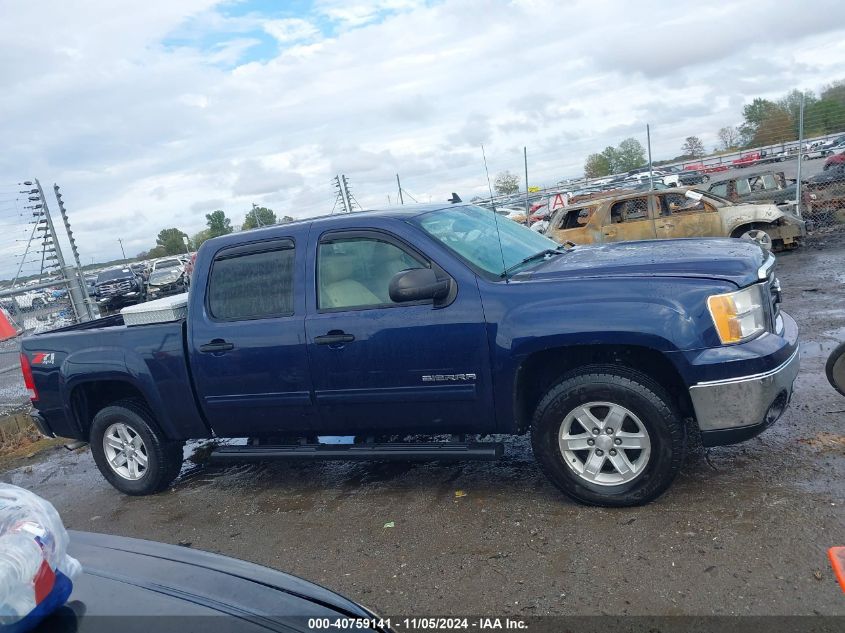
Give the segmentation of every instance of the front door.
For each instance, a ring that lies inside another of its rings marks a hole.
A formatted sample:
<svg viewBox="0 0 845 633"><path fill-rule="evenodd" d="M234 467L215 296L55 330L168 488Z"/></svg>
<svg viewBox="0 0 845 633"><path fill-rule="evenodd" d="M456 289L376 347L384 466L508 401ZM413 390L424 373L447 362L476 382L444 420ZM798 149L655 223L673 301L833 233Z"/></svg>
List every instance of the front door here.
<svg viewBox="0 0 845 633"><path fill-rule="evenodd" d="M611 203L610 209L602 227L602 241L606 242L613 241L626 241L651 239L655 238L655 229L653 220L649 210L649 200L651 196L645 195L625 199Z"/></svg>
<svg viewBox="0 0 845 633"><path fill-rule="evenodd" d="M680 193L674 193L656 194L655 225L657 238L715 237L724 235L721 222L721 218L717 210L705 202L700 196L690 197Z"/></svg>
<svg viewBox="0 0 845 633"><path fill-rule="evenodd" d="M225 437L276 435L312 431L315 425L316 412L311 399L311 380L305 341L304 293L299 289L304 279L304 249L295 244L293 239L286 238L240 245L219 251L214 258L205 290L196 286L191 292L206 292L206 300L199 314L191 313L189 336L190 362L201 406L215 434Z"/></svg>
<svg viewBox="0 0 845 633"><path fill-rule="evenodd" d="M431 301L398 304L391 301L388 289L391 278L401 270L433 266L442 279L450 276L406 242L391 234L372 231L334 231L311 237L316 256L313 297L306 320L306 333L322 433L349 435L372 433L452 433L489 431L493 429L491 381L485 323L477 284L451 278L456 283L447 305L435 306Z"/></svg>

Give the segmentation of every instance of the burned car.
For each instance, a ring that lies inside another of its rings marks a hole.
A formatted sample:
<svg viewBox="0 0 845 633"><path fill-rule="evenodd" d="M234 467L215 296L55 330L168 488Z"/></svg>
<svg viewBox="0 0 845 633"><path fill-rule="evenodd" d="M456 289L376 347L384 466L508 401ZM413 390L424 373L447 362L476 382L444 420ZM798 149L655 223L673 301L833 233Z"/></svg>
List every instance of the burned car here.
<svg viewBox="0 0 845 633"><path fill-rule="evenodd" d="M188 280L185 269L185 263L181 258L174 257L160 260L155 263L149 276L148 285L148 294L151 299L181 293L186 291L188 286Z"/></svg>
<svg viewBox="0 0 845 633"><path fill-rule="evenodd" d="M745 175L713 183L709 186L708 191L733 202L748 202L771 201L777 205L784 205L795 201L797 193L795 181L788 181L782 172L764 172L750 175Z"/></svg>
<svg viewBox="0 0 845 633"><path fill-rule="evenodd" d="M805 234L805 223L796 216L770 203L758 204L737 204L710 192L675 188L647 193L640 192L609 196L567 206L557 211L551 221L546 234L558 242L570 241L577 244L689 237L735 237L753 241L768 249L778 250L795 247Z"/></svg>

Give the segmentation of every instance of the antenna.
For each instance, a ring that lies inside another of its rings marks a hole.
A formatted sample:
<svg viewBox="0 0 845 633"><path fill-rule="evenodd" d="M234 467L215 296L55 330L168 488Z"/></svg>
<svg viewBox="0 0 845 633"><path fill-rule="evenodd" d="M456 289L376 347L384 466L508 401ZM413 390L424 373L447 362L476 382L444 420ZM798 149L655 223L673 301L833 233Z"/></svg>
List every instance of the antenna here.
<svg viewBox="0 0 845 633"><path fill-rule="evenodd" d="M494 220L500 251L503 268L503 273L505 276L505 282L510 283L506 274L507 268L505 261L500 233L498 223L498 214L496 210L489 174L485 151L482 143L481 147L484 165L490 196L492 209L494 214Z"/></svg>

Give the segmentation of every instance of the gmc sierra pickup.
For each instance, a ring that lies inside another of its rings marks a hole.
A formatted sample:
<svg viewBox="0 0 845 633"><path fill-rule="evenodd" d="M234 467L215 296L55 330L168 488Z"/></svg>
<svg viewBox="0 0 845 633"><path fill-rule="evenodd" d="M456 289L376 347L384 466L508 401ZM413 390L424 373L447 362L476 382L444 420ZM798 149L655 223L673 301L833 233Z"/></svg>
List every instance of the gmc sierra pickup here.
<svg viewBox="0 0 845 633"><path fill-rule="evenodd" d="M516 223L473 205L417 205L302 221L210 239L199 249L185 319L128 326L121 314L24 339L21 363L34 407L33 416L42 433L89 441L95 462L107 480L126 494L149 494L166 488L179 473L185 440L200 438L250 438L246 443L217 446L211 459L333 458L420 459L495 459L503 447L489 435L530 433L534 454L545 474L567 495L584 503L617 506L645 503L665 491L682 465L689 433L699 434L705 447L750 439L776 421L787 406L798 369L798 335L795 321L779 309L781 295L772 257L755 244L729 239L649 241L573 247L560 245ZM355 436L347 445L321 443L319 436Z"/></svg>

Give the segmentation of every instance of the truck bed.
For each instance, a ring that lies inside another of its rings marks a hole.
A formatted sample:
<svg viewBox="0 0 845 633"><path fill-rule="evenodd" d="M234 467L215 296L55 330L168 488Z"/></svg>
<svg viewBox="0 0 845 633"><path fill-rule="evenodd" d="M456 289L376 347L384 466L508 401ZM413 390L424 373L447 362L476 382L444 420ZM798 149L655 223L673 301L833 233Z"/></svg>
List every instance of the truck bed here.
<svg viewBox="0 0 845 633"><path fill-rule="evenodd" d="M158 422L170 439L183 439L210 436L210 431L200 416L188 367L185 344L186 326L185 320L126 327L120 314L25 338L22 342L22 350L30 360L38 392L38 409L48 421L54 435L87 441L89 419L79 409L85 402L111 393L124 397L142 397L154 412ZM98 384L94 393L85 385Z"/></svg>

